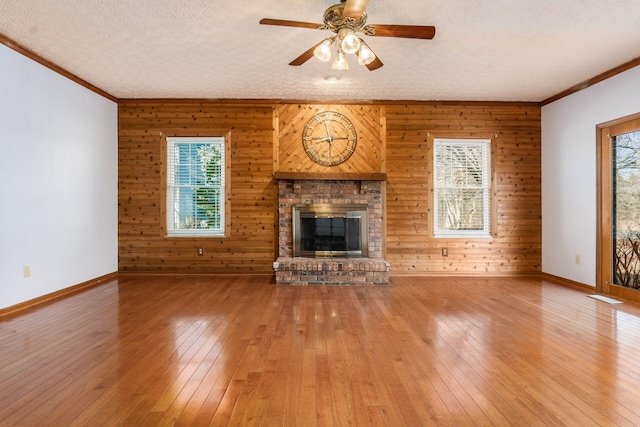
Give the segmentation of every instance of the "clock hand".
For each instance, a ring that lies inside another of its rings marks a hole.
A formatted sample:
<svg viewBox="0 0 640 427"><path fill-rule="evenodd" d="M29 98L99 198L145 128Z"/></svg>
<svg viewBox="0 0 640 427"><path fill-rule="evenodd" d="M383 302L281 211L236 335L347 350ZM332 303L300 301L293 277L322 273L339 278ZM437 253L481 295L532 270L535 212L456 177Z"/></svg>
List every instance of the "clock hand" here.
<svg viewBox="0 0 640 427"><path fill-rule="evenodd" d="M326 119L324 122L327 133L327 137L330 142L332 139L332 138L329 126L328 127L328 122Z"/></svg>

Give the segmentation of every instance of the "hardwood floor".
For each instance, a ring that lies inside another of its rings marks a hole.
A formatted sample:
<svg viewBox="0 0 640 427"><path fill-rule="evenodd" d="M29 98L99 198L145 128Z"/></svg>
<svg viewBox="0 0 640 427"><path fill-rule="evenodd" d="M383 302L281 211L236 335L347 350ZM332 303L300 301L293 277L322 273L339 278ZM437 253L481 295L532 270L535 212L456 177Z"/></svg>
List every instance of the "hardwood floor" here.
<svg viewBox="0 0 640 427"><path fill-rule="evenodd" d="M0 426L129 425L133 426L248 425L275 426L352 425L356 426L483 425L547 426L564 425L640 425L640 307L630 304L611 305L588 297L586 293L533 278L497 278L393 277L389 287L289 287L272 285L270 276L127 276L22 314L0 320Z"/></svg>

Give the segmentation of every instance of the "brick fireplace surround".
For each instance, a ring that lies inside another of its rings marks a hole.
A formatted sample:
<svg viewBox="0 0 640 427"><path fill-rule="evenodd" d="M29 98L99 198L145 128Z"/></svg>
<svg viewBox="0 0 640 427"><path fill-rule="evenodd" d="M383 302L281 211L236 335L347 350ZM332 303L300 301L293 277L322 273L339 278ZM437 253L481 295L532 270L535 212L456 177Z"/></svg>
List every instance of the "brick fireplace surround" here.
<svg viewBox="0 0 640 427"><path fill-rule="evenodd" d="M356 285L360 284L387 285L389 281L390 264L382 258L383 205L382 180L338 180L316 179L283 179L276 176L279 198L279 216L278 227L279 231L278 258L274 265L276 284L293 285ZM293 204L366 204L369 208L369 258L311 258L293 257L292 220Z"/></svg>

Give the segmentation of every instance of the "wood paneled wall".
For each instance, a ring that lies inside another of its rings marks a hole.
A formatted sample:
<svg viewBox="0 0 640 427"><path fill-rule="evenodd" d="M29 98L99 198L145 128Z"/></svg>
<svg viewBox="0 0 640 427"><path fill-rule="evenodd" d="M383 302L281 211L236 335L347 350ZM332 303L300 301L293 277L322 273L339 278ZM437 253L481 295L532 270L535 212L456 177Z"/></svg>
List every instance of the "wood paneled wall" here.
<svg viewBox="0 0 640 427"><path fill-rule="evenodd" d="M273 106L262 106L223 104L208 102L155 101L141 102L128 101L119 103L119 271L178 273L271 273L275 250L275 235L277 190L273 180ZM165 165L163 144L165 136L222 136L230 134L230 172L228 179L231 200L228 238L166 238L164 232L162 183ZM204 248L204 255L198 256L198 248Z"/></svg>
<svg viewBox="0 0 640 427"><path fill-rule="evenodd" d="M390 105L386 107L387 151L386 259L391 263L391 274L516 274L537 273L541 272L541 116L539 107L519 104L475 104L426 103L413 105ZM430 201L432 190L430 186L430 145L433 136L448 138L492 138L494 169L493 193L495 208L493 239L468 239L434 238L432 233ZM442 257L442 247L448 248L448 257Z"/></svg>
<svg viewBox="0 0 640 427"><path fill-rule="evenodd" d="M387 172L385 259L391 263L391 274L524 274L541 272L541 125L540 108L534 105L502 103L433 103L342 105L265 104L157 100L153 101L122 101L119 107L119 269L124 272L232 273L271 272L275 257L277 189L272 172ZM231 131L230 168L231 201L229 237L199 239L164 237L161 185L164 176L163 135L221 135ZM493 138L495 219L494 237L490 239L434 239L431 230L429 145L433 136L463 138ZM344 164L331 168L314 165L302 151L299 130L315 112L329 110L347 112L359 129L358 151ZM448 247L449 257L441 257L441 247ZM204 256L198 256L198 247L204 247Z"/></svg>

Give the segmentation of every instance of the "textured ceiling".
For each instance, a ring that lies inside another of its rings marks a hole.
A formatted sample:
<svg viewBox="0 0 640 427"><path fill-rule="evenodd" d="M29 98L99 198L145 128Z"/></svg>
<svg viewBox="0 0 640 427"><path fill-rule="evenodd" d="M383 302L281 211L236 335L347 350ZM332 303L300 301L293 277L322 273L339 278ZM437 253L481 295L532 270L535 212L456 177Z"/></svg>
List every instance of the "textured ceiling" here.
<svg viewBox="0 0 640 427"><path fill-rule="evenodd" d="M438 31L431 41L363 36L385 65L372 73L351 58L351 70L335 73L329 63L322 63L313 58L300 67L288 66L290 61L331 33L327 31L259 25L259 20L264 17L321 23L324 10L338 0L256 0L243 2L221 0L0 0L0 33L117 98L210 98L340 100L440 100L541 101L581 82L640 56L640 0L406 0L370 0L368 24L397 24L434 25ZM334 74L341 76L338 82L328 83L323 77Z"/></svg>

